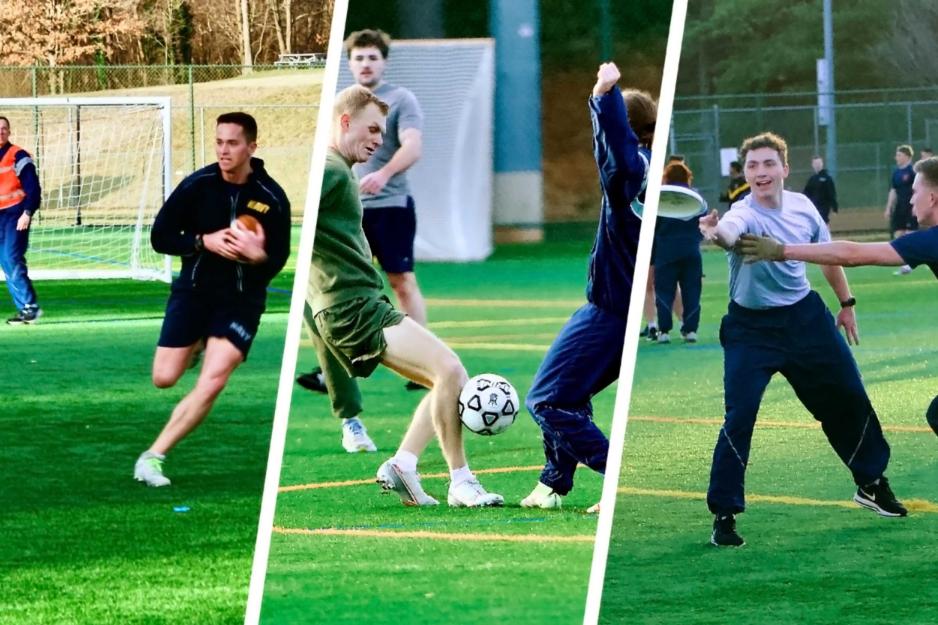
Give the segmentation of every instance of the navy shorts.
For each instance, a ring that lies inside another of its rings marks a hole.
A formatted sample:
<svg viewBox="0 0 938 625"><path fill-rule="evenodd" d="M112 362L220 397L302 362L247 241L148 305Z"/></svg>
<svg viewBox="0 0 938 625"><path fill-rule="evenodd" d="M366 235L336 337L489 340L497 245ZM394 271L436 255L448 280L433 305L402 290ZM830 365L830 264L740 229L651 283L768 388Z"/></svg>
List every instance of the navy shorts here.
<svg viewBox="0 0 938 625"><path fill-rule="evenodd" d="M171 292L167 305L164 319L158 343L159 347L188 347L200 340L215 337L227 339L243 354L246 359L258 328L261 315L265 305L254 302L246 302L241 298L221 295L217 293L201 293L180 290Z"/></svg>
<svg viewBox="0 0 938 625"><path fill-rule="evenodd" d="M897 209L893 211L890 217L890 227L892 233L899 230L912 231L918 230L919 226L916 217L911 213L911 208L899 210Z"/></svg>
<svg viewBox="0 0 938 625"><path fill-rule="evenodd" d="M363 210L363 228L373 254L378 260L385 273L408 273L414 271L414 242L416 231L416 220L415 205L412 197L408 197L406 207L389 207L367 208Z"/></svg>

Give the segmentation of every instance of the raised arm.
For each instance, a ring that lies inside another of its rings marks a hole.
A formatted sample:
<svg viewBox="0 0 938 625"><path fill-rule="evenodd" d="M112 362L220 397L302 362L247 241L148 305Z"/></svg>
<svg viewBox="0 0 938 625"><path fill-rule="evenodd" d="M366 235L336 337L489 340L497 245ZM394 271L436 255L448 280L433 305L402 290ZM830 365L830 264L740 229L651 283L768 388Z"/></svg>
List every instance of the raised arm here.
<svg viewBox="0 0 938 625"><path fill-rule="evenodd" d="M852 266L874 265L883 266L899 266L906 263L890 243L883 242L871 243L859 243L847 241L839 241L823 243L795 244L784 244L771 238L747 234L741 237L740 250L747 262L755 262L760 260L775 261L794 260L823 265Z"/></svg>
<svg viewBox="0 0 938 625"><path fill-rule="evenodd" d="M620 77L619 71L614 63L606 63L600 66L589 103L594 133L594 155L599 171L601 185L612 206L625 206L641 192L649 161L641 154L639 140L630 126L624 100L616 84Z"/></svg>
<svg viewBox="0 0 938 625"><path fill-rule="evenodd" d="M739 232L735 227L720 220L717 210L713 209L705 216L700 218L699 223L699 229L705 240L709 241L726 250L733 249L739 239Z"/></svg>

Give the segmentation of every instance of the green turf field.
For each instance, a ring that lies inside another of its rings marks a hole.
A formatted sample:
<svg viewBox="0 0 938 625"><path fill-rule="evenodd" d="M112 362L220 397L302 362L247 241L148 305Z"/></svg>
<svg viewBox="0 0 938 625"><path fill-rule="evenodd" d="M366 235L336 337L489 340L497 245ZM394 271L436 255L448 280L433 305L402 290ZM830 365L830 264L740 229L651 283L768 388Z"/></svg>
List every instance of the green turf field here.
<svg viewBox="0 0 938 625"><path fill-rule="evenodd" d="M738 517L738 530L748 543L740 549L711 547L708 543L712 520L705 503L711 455L722 419L722 352L716 336L728 297L725 255L715 251L704 254L705 279L700 344L640 345L623 459L623 469L606 574L600 623L708 624L713 623L935 623L938 593L932 582L938 572L934 544L938 520L938 442L924 420L924 411L936 392L934 369L936 351L934 315L938 284L926 266L906 277L892 276L892 268L848 269L848 276L857 299L861 344L853 351L893 451L888 475L898 497L911 509L908 519L885 519L852 504L852 479L781 375L772 380L762 403L747 474L748 512ZM809 277L830 306L837 301L815 267Z"/></svg>
<svg viewBox="0 0 938 625"><path fill-rule="evenodd" d="M166 489L150 489L132 480L133 462L164 424L173 405L190 389L196 376L188 373L174 389L159 391L150 384L150 366L168 291L167 284L115 280L38 282L36 286L45 314L38 325L17 327L0 324L0 377L4 382L0 412L0 437L2 441L0 489L0 624L116 624L242 623L289 303L284 291L292 288L292 270L278 277L249 360L237 371L204 424L172 452L165 467L174 484ZM14 312L3 286L4 319ZM189 512L173 512L178 505L189 507Z"/></svg>
<svg viewBox="0 0 938 625"><path fill-rule="evenodd" d="M524 410L513 427L498 437L465 436L470 463L488 489L506 496L505 509L450 509L444 504L448 482L445 464L434 442L420 464L426 490L444 503L436 509L403 508L396 495L382 495L373 480L377 466L394 452L422 393L404 391L404 380L381 368L362 385L365 407L364 419L380 450L377 454L348 455L341 449L339 424L331 416L327 399L298 388L294 394L281 479L283 487L300 487L279 494L261 618L263 624L364 623L450 624L495 622L576 624L582 621L596 520L584 510L599 499L601 479L583 468L561 511L531 511L517 506L536 482L543 459L539 429ZM582 303L592 227L563 242L531 247L505 246L483 264L424 264L417 269L428 303L431 328L458 351L470 374L492 371L508 377L523 397L546 349L571 312ZM598 423L608 431L615 388L598 396L594 402ZM302 372L316 364L312 347L304 344L300 349L299 367Z"/></svg>

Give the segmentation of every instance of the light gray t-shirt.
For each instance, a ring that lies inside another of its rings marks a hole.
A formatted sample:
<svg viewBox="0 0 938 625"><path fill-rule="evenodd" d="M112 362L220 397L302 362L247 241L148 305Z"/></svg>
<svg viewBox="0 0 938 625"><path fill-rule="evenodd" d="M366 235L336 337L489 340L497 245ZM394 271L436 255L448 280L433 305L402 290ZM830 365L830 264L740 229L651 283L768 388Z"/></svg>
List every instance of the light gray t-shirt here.
<svg viewBox="0 0 938 625"><path fill-rule="evenodd" d="M810 200L802 194L783 190L781 207L777 209L765 208L759 205L752 194L734 204L719 222L739 235L747 233L770 236L784 243L793 244L827 242L831 240L830 234L819 213ZM729 265L729 287L731 299L741 306L753 309L763 309L794 304L807 295L811 288L806 276L806 264L800 261L744 263L741 256L731 251L727 253Z"/></svg>
<svg viewBox="0 0 938 625"><path fill-rule="evenodd" d="M405 88L386 83L382 83L372 91L390 106L382 145L367 162L354 166L354 172L359 179L370 173L378 170L387 163L401 146L399 133L405 129L414 128L422 131L423 121L423 114L415 95ZM391 177L387 184L378 194L361 194L361 201L364 208L391 207L403 207L407 205L407 199L411 192L407 181L406 172L401 172Z"/></svg>

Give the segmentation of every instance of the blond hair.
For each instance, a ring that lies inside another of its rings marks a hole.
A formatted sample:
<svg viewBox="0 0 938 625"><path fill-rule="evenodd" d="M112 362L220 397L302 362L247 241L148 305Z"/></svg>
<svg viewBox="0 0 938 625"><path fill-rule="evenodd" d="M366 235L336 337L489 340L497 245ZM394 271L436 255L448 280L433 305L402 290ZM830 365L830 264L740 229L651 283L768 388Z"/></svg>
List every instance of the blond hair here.
<svg viewBox="0 0 938 625"><path fill-rule="evenodd" d="M345 113L353 117L366 108L368 105L373 104L377 106L383 115L387 115L389 110L389 105L374 94L371 90L366 87L357 84L346 88L336 95L333 112L333 118L337 119Z"/></svg>

